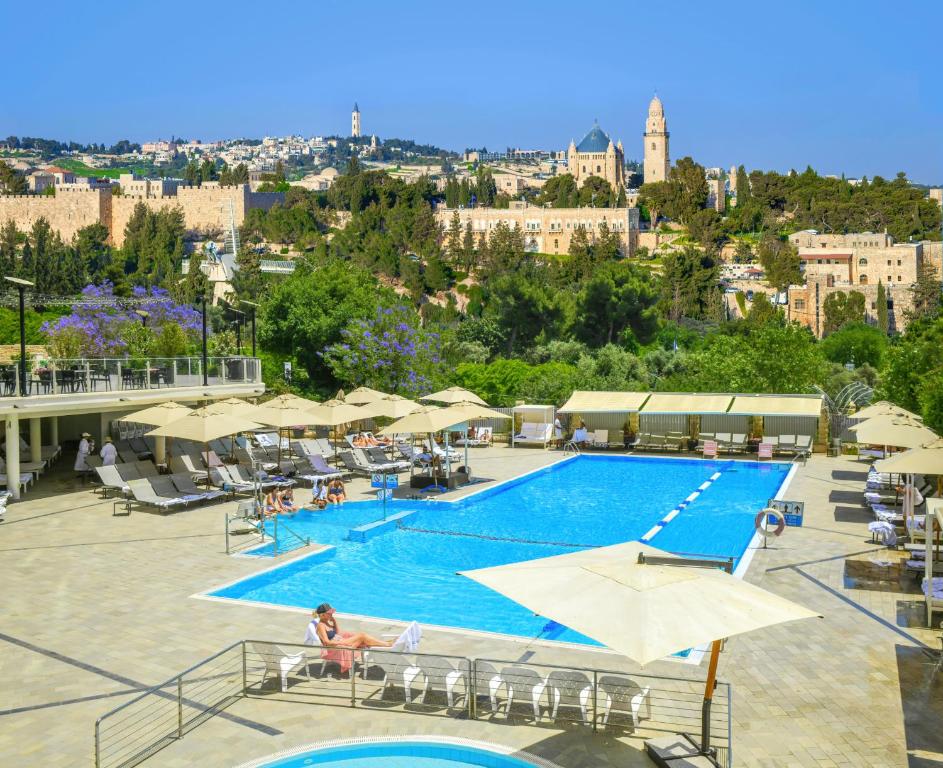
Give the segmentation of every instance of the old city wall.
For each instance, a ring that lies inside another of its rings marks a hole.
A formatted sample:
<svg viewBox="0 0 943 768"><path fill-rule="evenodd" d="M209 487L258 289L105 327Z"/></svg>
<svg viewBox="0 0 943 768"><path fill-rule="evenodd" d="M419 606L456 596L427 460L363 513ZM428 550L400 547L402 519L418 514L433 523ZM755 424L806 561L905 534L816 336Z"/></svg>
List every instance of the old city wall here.
<svg viewBox="0 0 943 768"><path fill-rule="evenodd" d="M70 241L75 233L80 229L91 224L98 223L109 225L111 216L111 190L83 190L65 191L59 190L55 196L0 196L0 225L12 220L21 231L28 231L39 218L45 218L53 230L58 231L64 241Z"/></svg>

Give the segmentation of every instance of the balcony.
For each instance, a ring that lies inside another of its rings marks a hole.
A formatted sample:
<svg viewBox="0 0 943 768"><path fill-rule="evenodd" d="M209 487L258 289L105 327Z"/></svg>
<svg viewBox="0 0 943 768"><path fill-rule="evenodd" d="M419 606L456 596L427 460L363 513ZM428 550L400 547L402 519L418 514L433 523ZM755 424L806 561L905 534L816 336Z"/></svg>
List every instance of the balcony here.
<svg viewBox="0 0 943 768"><path fill-rule="evenodd" d="M202 357L196 356L168 358L94 358L52 359L40 366L31 365L26 377L25 392L21 388L21 377L18 363L0 367L0 398L31 398L55 395L79 395L83 393L100 393L227 385L262 386L261 361L252 356L207 357L206 378L204 382Z"/></svg>

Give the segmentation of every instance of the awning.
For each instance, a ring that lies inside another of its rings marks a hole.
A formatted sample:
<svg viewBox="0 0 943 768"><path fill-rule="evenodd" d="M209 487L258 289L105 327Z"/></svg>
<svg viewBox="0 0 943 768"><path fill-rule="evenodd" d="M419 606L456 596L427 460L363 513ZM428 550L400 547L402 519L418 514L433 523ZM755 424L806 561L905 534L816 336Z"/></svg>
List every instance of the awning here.
<svg viewBox="0 0 943 768"><path fill-rule="evenodd" d="M653 393L640 412L644 414L721 414L726 413L734 395L726 394L667 393L666 393Z"/></svg>
<svg viewBox="0 0 943 768"><path fill-rule="evenodd" d="M576 390L561 409L557 412L564 413L612 413L637 412L649 396L649 392L593 391L582 391Z"/></svg>
<svg viewBox="0 0 943 768"><path fill-rule="evenodd" d="M797 416L820 417L822 408L822 396L795 397L754 395L736 395L729 411L730 414L765 416Z"/></svg>

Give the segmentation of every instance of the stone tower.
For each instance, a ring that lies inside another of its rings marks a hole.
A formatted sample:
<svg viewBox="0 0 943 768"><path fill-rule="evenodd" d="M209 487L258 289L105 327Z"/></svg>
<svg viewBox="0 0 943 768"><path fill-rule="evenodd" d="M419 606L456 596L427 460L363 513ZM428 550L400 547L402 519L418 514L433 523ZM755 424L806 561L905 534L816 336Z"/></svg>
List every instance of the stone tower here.
<svg viewBox="0 0 943 768"><path fill-rule="evenodd" d="M355 102L351 117L351 137L358 138L361 136L361 116L358 105Z"/></svg>
<svg viewBox="0 0 943 768"><path fill-rule="evenodd" d="M644 183L658 182L667 180L670 168L669 139L662 102L657 95L650 102L644 137Z"/></svg>

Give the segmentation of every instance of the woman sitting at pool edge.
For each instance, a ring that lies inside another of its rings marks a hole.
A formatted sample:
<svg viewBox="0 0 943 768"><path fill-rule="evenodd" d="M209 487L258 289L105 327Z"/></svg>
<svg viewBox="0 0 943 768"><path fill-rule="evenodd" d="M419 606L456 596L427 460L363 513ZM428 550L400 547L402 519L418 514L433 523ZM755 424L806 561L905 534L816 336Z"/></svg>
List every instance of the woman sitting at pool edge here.
<svg viewBox="0 0 943 768"><path fill-rule="evenodd" d="M341 480L335 477L329 484L327 490L327 501L330 503L343 503L346 499L345 486Z"/></svg>

